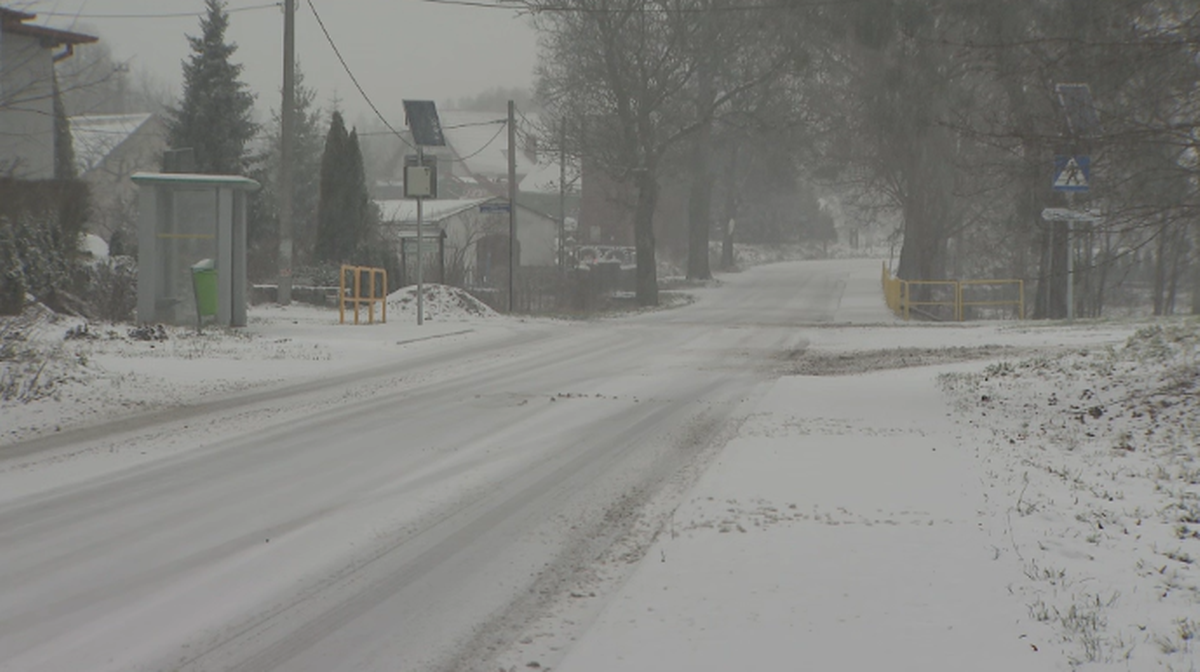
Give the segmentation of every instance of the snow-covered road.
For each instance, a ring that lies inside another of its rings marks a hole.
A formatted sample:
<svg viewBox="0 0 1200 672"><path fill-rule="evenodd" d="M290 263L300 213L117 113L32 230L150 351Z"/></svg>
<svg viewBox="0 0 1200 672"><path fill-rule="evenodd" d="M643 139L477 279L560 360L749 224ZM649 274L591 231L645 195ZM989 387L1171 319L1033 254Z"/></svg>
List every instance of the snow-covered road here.
<svg viewBox="0 0 1200 672"><path fill-rule="evenodd" d="M345 380L273 403L259 394L253 407L171 419L167 424L126 427L119 436L79 435L81 443L30 451L17 442L0 465L0 670L327 670L466 669L486 662L492 648L525 625L608 549L624 544L637 548L641 508L652 500L682 496L710 457L729 440L753 403L808 344L811 325L847 321L892 321L880 304L876 264L773 265L725 278L723 286L701 290L692 306L592 324L510 323L489 348L472 347L469 336L430 347L421 358L379 363L387 372L360 386Z"/></svg>

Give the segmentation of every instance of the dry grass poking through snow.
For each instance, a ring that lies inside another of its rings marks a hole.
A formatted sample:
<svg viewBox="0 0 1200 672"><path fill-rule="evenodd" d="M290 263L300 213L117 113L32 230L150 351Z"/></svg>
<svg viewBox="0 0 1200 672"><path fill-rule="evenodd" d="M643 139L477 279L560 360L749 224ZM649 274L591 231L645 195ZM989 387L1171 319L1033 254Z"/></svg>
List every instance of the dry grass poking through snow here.
<svg viewBox="0 0 1200 672"><path fill-rule="evenodd" d="M63 319L39 304L33 304L20 315L0 318L0 404L26 403L58 396L62 387L77 379L79 369L87 365L86 356L73 355L65 350L60 340L47 338L49 334L66 329L75 323Z"/></svg>
<svg viewBox="0 0 1200 672"><path fill-rule="evenodd" d="M1200 669L1200 323L1142 328L1121 347L994 364L979 374L943 376L942 383L969 423L991 438L975 448L986 472L985 487L997 555L1014 553L1024 568L1024 578L1014 585L1035 618L1055 628L1072 653L1072 663L1085 669L1154 669L1183 671Z"/></svg>

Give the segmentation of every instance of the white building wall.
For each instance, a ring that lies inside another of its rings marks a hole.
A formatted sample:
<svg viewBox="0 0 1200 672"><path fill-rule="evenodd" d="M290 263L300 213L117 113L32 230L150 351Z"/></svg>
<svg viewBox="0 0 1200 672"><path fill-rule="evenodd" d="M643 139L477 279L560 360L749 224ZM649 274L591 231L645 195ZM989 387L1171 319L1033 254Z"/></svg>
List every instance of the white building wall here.
<svg viewBox="0 0 1200 672"><path fill-rule="evenodd" d="M461 264L468 282L475 282L477 255L475 246L485 236L508 236L508 213L480 213L475 208L446 218L439 223L446 232L445 251L448 272L456 263ZM518 209L518 220L517 235L521 252L520 264L524 267L539 266L553 266L557 264L557 242L558 230L556 220L522 209Z"/></svg>
<svg viewBox="0 0 1200 672"><path fill-rule="evenodd" d="M29 36L5 33L0 38L0 174L25 179L48 179L54 176L53 62L51 50L42 47L39 40Z"/></svg>

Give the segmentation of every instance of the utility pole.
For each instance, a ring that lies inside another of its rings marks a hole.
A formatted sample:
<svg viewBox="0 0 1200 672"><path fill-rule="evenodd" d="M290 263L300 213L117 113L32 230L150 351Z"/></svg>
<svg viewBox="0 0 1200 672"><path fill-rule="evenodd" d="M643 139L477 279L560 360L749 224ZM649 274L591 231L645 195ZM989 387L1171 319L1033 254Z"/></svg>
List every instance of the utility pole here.
<svg viewBox="0 0 1200 672"><path fill-rule="evenodd" d="M423 325L424 317L423 292L423 233L422 229L423 209L423 196L416 196L417 214L416 230L417 246L417 326ZM424 166L423 145L417 143L417 167Z"/></svg>
<svg viewBox="0 0 1200 672"><path fill-rule="evenodd" d="M565 270L566 257L565 248L565 227L566 205L566 158L567 120L565 115L561 123L560 138L560 190L559 199L560 211L559 234L559 256L558 260L560 271Z"/></svg>
<svg viewBox="0 0 1200 672"><path fill-rule="evenodd" d="M509 284L508 313L514 312L515 304L515 275L519 259L517 242L516 197L517 193L516 174L516 150L515 105L511 99L508 103L508 178L509 212Z"/></svg>
<svg viewBox="0 0 1200 672"><path fill-rule="evenodd" d="M280 305L289 305L291 301L293 248L293 182L292 159L294 138L295 18L295 0L284 0L283 100L281 107L281 138L279 188L279 225L280 243L278 265L279 276L277 300Z"/></svg>

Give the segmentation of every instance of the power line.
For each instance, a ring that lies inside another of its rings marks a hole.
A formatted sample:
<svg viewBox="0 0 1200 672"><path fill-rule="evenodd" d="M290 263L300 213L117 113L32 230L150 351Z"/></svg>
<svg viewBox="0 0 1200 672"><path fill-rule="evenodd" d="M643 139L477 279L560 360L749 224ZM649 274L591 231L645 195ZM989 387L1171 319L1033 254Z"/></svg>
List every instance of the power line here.
<svg viewBox="0 0 1200 672"><path fill-rule="evenodd" d="M506 119L488 120L486 121L465 123L443 126L442 127L443 130L450 130L469 127L485 126L499 123L501 124L506 123ZM365 137L385 135L392 135L392 131L377 131L369 132L359 133L359 137Z"/></svg>
<svg viewBox="0 0 1200 672"><path fill-rule="evenodd" d="M487 143L474 152L464 156L458 157L455 161L463 163L472 158L478 155L491 146L500 135L500 134L506 130L506 125L502 125Z"/></svg>
<svg viewBox="0 0 1200 672"><path fill-rule="evenodd" d="M63 17L77 19L152 19L175 18L192 18L203 15L203 11L160 13L152 13L98 14L64 12L54 11L34 11L38 16L55 17ZM224 9L226 13L236 13L282 7L282 2L275 2L262 4Z"/></svg>
<svg viewBox="0 0 1200 672"><path fill-rule="evenodd" d="M496 124L503 124L507 122L506 118L486 121L464 123L445 126L441 127L445 130L449 130L468 127L482 126Z"/></svg>
<svg viewBox="0 0 1200 672"><path fill-rule="evenodd" d="M582 7L565 4L552 4L542 5L513 2L490 2L479 0L419 0L426 3L524 12L535 14L544 12L561 13L583 13L587 14L620 13L633 11L668 14L696 14L772 10L792 10L801 8L825 7L876 1L872 0L800 0L792 2L774 3L740 4L709 7L687 7L675 8L644 6L636 8L624 7L613 8L601 7Z"/></svg>
<svg viewBox="0 0 1200 672"><path fill-rule="evenodd" d="M327 29L312 0L306 0L321 30L344 69L351 80L370 108L384 125L389 130L406 145L416 150L416 147L405 138L387 120L367 94L348 65Z"/></svg>

